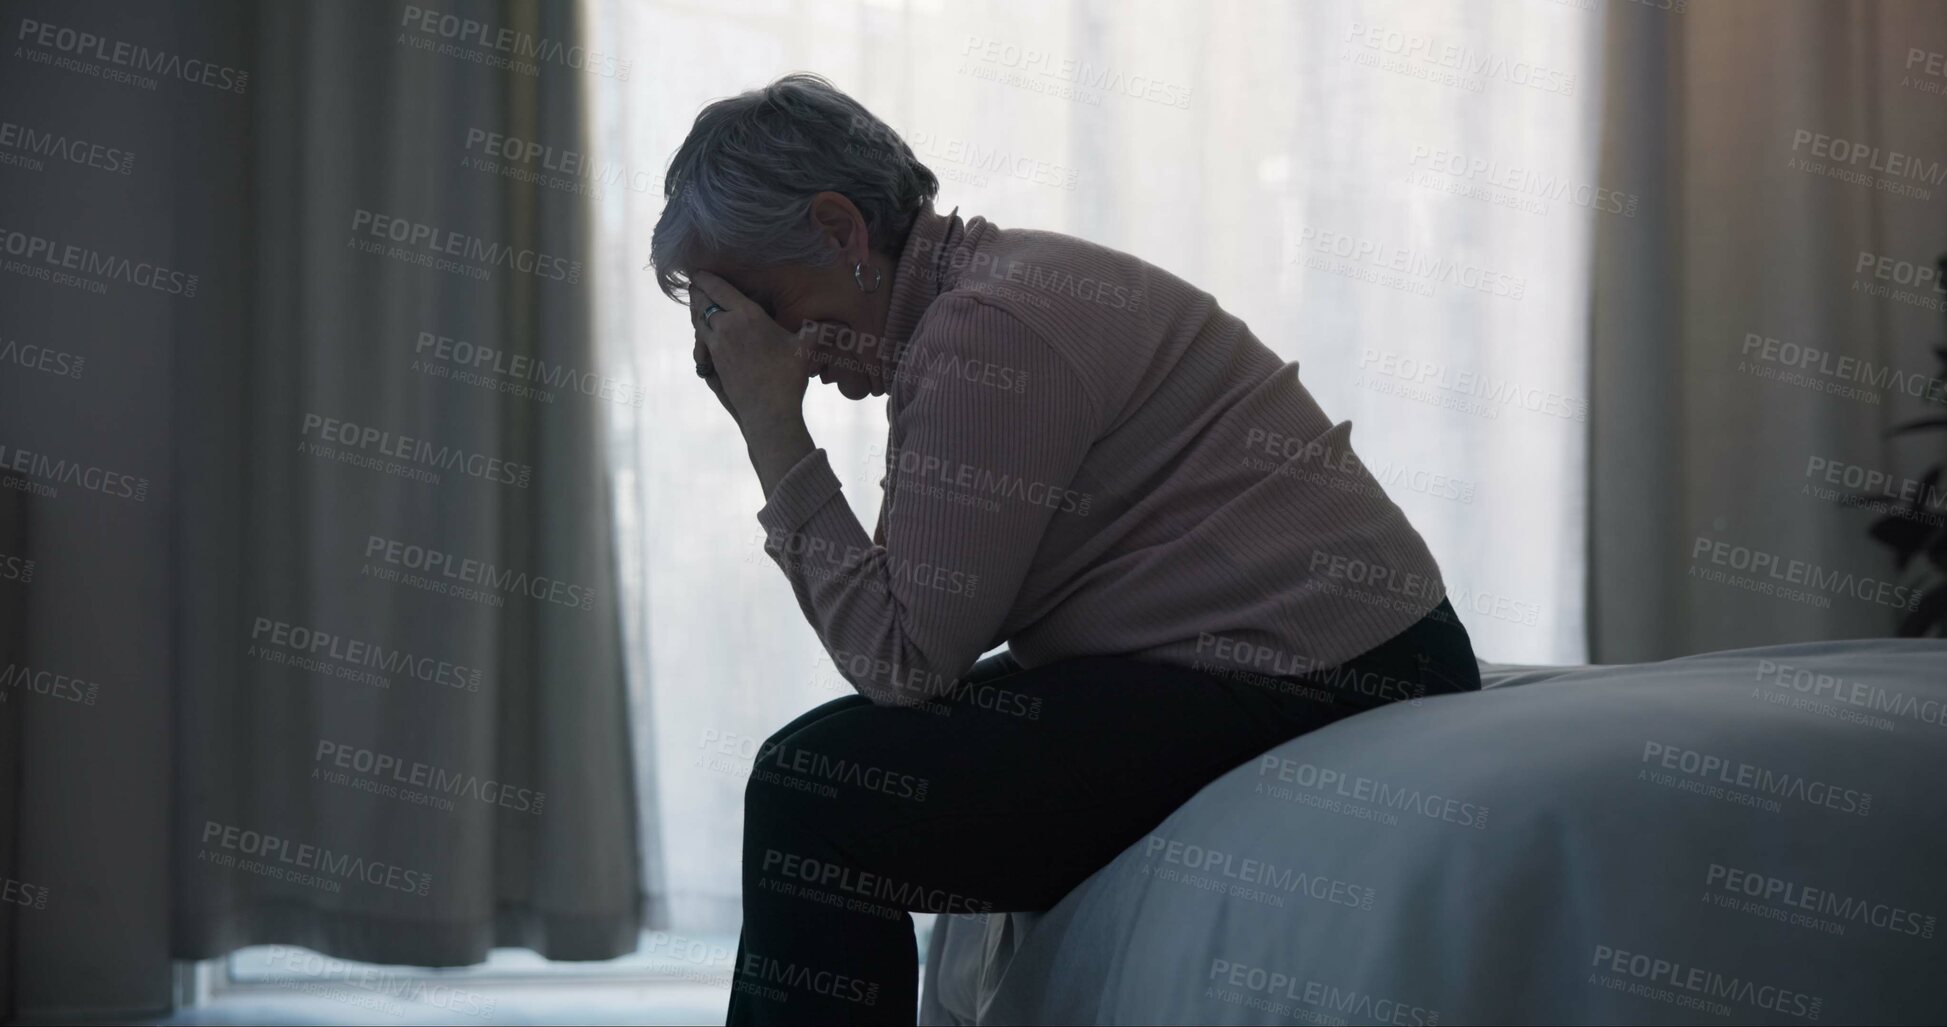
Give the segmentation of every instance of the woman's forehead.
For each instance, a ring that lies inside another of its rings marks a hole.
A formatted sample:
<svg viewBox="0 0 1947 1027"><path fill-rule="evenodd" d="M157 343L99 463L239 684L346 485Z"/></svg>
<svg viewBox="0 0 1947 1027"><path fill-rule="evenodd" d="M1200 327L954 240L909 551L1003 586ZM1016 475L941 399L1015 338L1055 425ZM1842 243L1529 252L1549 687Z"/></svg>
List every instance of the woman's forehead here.
<svg viewBox="0 0 1947 1027"><path fill-rule="evenodd" d="M701 269L716 274L747 295L772 297L787 296L798 293L811 284L811 277L806 268L784 265L759 268L729 267L722 270L706 267Z"/></svg>

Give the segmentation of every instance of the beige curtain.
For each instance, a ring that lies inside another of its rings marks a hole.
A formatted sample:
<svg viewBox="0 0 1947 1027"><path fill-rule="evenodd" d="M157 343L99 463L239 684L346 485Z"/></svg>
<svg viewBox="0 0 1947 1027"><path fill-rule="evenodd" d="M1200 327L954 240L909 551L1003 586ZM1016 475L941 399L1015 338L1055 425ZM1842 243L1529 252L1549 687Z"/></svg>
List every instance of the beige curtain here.
<svg viewBox="0 0 1947 1027"><path fill-rule="evenodd" d="M690 372L692 328L641 269L661 202L661 173L702 105L802 69L824 74L887 121L942 179L939 211L1076 235L1153 261L1211 293L1289 361L1330 416L1352 421L1354 445L1431 545L1481 655L1510 662L1577 662L1583 655L1586 308L1592 224L1624 199L1594 189L1599 16L1570 5L1454 2L1186 3L1178 0L949 3L919 0L829 6L590 0L593 35L635 58L632 77L592 83L596 152L644 189L616 188L600 202L598 308L619 374L647 383L653 398L612 441L628 593L656 710L663 807L673 929L735 932L741 797L759 743L810 706L849 692L761 546L760 495L735 427ZM863 524L877 517L886 435L884 401L850 402L814 383L805 414ZM1393 272L1389 265L1465 269L1466 280ZM1440 60L1463 51L1478 70L1454 75ZM1339 246L1368 257L1334 261Z"/></svg>
<svg viewBox="0 0 1947 1027"><path fill-rule="evenodd" d="M1891 634L1912 597L1911 586L1867 532L1875 512L1845 505L1844 495L1893 489L1938 459L1923 438L1889 442L1885 430L1928 409L1945 294L1926 273L1947 247L1947 79L1941 75L1947 23L1936 3L1732 0L1682 5L1608 4L1602 179L1642 196L1641 217L1601 222L1593 304L1590 625L1592 659L1611 663L1790 641Z"/></svg>

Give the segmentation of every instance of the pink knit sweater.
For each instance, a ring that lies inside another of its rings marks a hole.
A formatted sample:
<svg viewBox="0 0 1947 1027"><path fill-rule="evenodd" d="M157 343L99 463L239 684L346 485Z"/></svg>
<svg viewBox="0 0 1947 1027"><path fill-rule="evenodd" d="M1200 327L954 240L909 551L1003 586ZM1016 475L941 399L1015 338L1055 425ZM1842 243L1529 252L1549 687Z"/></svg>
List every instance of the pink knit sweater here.
<svg viewBox="0 0 1947 1027"><path fill-rule="evenodd" d="M1220 674L1285 676L1331 667L1388 640L1439 604L1446 590L1423 540L1350 449L1350 422L1332 423L1298 379L1297 364L1283 361L1202 289L1137 258L1069 236L920 213L895 267L885 339L846 340L887 370L889 431L880 526L870 538L846 502L823 448L810 453L785 475L758 516L766 542L841 674L876 704L917 706L966 687L958 680L982 653L1004 642L1024 668L1090 655L1125 655L1185 665Z"/></svg>

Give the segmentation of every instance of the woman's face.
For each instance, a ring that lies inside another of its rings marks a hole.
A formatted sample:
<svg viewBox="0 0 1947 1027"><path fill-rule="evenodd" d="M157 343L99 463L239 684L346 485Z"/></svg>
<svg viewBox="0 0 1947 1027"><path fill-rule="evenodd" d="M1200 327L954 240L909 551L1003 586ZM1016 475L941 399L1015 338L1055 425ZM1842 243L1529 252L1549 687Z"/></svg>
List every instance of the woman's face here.
<svg viewBox="0 0 1947 1027"><path fill-rule="evenodd" d="M793 265L756 269L704 268L722 277L763 308L776 323L794 334L808 376L837 387L847 399L856 400L885 393L879 345L889 303L891 269L876 254L862 275L868 284L873 280L875 263L883 278L878 289L862 293L853 277L850 263L838 259L825 266Z"/></svg>

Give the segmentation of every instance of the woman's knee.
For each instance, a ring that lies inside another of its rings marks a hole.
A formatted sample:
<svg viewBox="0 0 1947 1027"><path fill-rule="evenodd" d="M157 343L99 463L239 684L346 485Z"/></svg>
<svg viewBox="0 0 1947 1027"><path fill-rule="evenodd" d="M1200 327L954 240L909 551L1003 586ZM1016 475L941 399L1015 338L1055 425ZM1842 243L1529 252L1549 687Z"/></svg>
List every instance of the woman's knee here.
<svg viewBox="0 0 1947 1027"><path fill-rule="evenodd" d="M776 748L795 734L831 716L870 702L863 695L853 694L834 699L812 708L772 733L759 749L760 754Z"/></svg>
<svg viewBox="0 0 1947 1027"><path fill-rule="evenodd" d="M755 826L777 829L787 822L830 822L835 811L831 804L837 788L834 782L820 780L818 770L851 758L847 740L861 719L870 718L874 705L863 696L851 695L819 705L772 734L760 748L754 760L745 793L746 834Z"/></svg>

